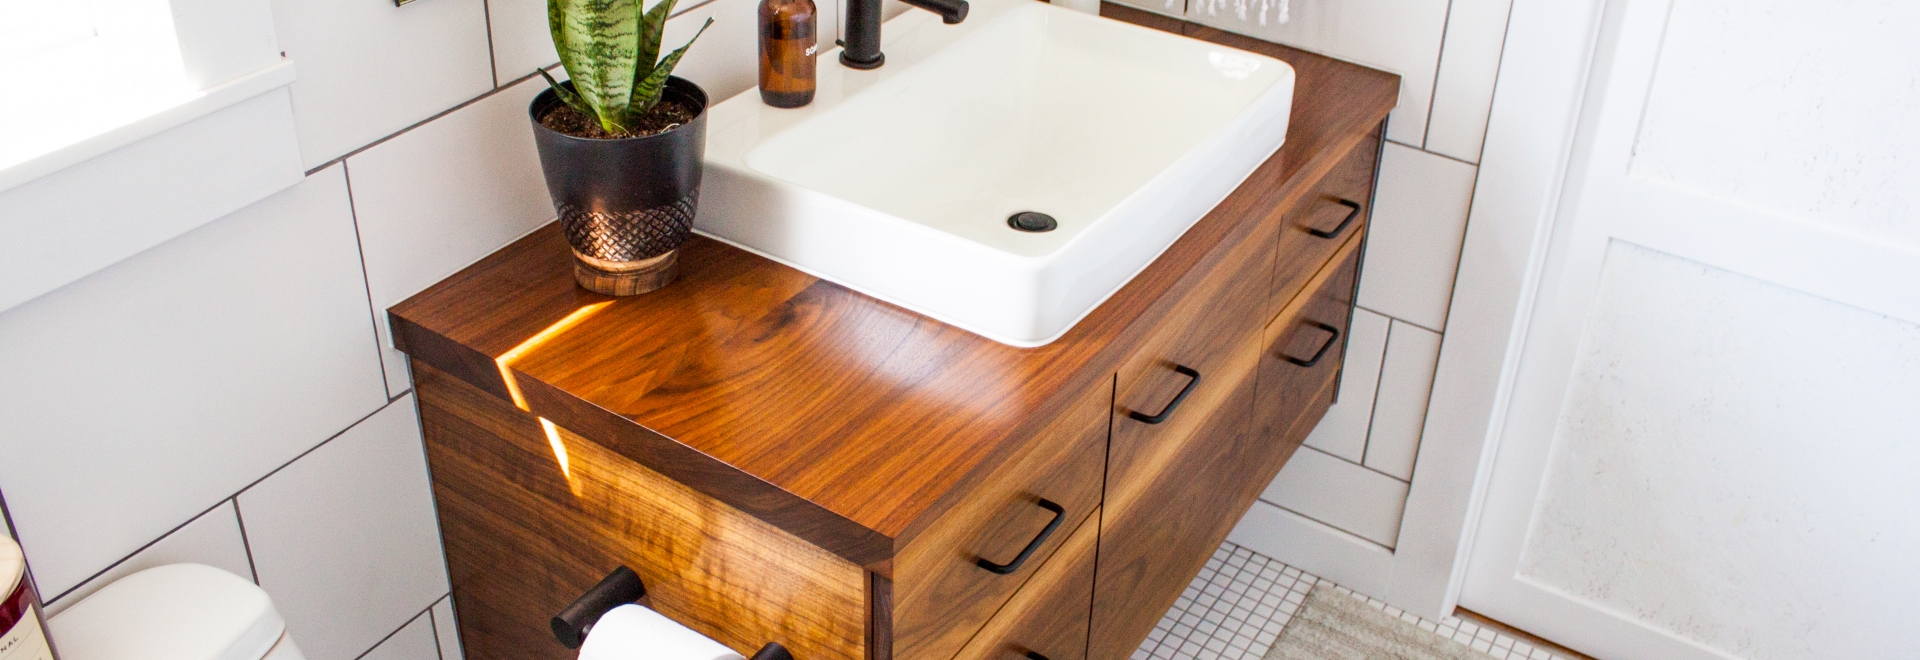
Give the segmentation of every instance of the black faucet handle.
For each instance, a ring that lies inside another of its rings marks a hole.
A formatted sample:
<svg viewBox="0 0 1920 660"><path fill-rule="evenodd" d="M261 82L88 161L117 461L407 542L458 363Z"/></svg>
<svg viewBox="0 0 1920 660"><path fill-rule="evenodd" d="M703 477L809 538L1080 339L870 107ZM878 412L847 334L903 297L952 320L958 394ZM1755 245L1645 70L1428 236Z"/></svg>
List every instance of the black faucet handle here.
<svg viewBox="0 0 1920 660"><path fill-rule="evenodd" d="M908 4L932 12L941 16L945 24L957 24L962 22L967 16L970 7L966 0L902 0Z"/></svg>

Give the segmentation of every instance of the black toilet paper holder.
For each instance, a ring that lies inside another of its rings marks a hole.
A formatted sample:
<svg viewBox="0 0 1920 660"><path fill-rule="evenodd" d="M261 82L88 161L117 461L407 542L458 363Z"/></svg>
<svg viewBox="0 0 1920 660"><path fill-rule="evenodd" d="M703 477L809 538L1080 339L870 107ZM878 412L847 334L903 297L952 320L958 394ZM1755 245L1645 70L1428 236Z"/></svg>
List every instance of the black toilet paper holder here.
<svg viewBox="0 0 1920 660"><path fill-rule="evenodd" d="M646 588L637 573L625 566L619 566L550 620L551 628L557 641L570 650L581 647L594 624L607 612L618 606L635 602L646 595ZM749 660L793 660L790 652L777 642L767 642Z"/></svg>

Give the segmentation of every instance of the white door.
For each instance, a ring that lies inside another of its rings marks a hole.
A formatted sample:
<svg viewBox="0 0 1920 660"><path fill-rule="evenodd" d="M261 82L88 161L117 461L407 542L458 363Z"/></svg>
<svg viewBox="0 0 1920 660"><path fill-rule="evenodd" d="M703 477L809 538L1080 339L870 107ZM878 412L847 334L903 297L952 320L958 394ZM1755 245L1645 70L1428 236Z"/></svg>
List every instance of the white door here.
<svg viewBox="0 0 1920 660"><path fill-rule="evenodd" d="M1605 2L1581 126L1521 353L1460 601L1461 605L1603 658L1920 658L1920 4L1909 0L1612 0ZM1565 3L1565 11L1592 11L1600 1L1539 0Z"/></svg>

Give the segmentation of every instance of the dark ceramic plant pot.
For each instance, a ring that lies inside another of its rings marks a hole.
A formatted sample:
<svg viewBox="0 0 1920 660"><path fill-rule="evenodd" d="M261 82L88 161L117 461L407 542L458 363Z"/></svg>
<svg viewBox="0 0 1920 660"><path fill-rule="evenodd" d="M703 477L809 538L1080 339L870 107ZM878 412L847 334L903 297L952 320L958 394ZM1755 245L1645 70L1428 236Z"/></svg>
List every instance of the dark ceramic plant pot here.
<svg viewBox="0 0 1920 660"><path fill-rule="evenodd" d="M545 178L563 230L575 256L575 279L586 288L604 294L620 296L644 293L669 284L677 273L677 249L690 237L701 183L708 97L700 87L680 77L669 77L662 102L676 98L698 109L690 122L654 135L615 139L580 138L560 133L543 126L539 119L560 102L551 88L541 93L530 103L530 115Z"/></svg>

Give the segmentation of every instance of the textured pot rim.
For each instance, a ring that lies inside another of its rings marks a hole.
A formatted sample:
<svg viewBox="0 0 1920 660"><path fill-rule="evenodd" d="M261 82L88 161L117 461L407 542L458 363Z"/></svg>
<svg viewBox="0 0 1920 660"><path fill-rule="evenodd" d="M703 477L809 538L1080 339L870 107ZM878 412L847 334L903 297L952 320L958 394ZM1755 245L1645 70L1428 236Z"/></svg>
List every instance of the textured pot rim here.
<svg viewBox="0 0 1920 660"><path fill-rule="evenodd" d="M698 93L699 108L694 117L675 127L651 135L610 138L597 138L576 136L557 131L545 126L541 121L541 108L561 103L550 84L532 99L528 109L529 117L535 130L544 132L564 139L608 144L643 141L665 137L689 128L704 118L711 105L710 95L700 86L692 81L676 75L670 75L666 85L670 86L677 80ZM560 83L571 88L572 82L570 78Z"/></svg>

